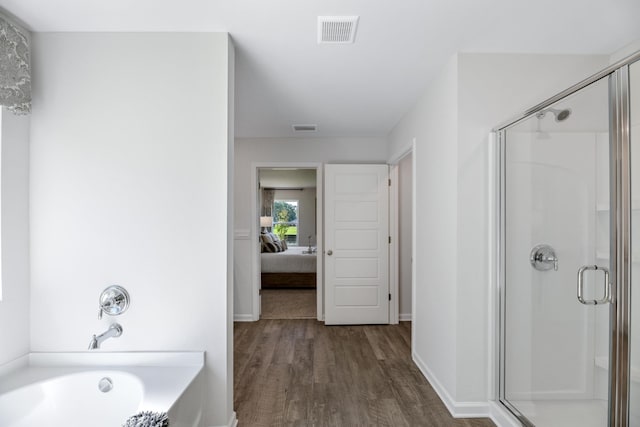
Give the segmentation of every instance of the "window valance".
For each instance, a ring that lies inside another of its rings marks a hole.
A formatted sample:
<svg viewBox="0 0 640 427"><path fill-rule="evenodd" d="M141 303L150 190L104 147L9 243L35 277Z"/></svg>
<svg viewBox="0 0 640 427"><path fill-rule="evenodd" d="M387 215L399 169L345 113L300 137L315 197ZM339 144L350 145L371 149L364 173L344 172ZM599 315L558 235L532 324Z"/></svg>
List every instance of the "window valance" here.
<svg viewBox="0 0 640 427"><path fill-rule="evenodd" d="M31 110L31 78L30 55L30 34L3 14L0 12L0 105L5 106L15 114L28 114Z"/></svg>

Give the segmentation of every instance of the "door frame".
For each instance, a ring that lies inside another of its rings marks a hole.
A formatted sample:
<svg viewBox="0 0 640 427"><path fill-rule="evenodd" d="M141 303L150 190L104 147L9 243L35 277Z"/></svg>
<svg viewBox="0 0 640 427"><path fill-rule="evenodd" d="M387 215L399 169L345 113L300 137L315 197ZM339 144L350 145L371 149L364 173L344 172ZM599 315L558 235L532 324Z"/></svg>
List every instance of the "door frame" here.
<svg viewBox="0 0 640 427"><path fill-rule="evenodd" d="M278 168L291 168L312 169L316 170L316 222L317 226L316 235L317 258L316 275L317 311L317 321L324 321L323 262L324 225L323 208L324 195L323 188L323 163L315 162L251 162L252 183L251 194L251 211L252 215L250 239L255 243L252 255L252 321L260 320L260 245L257 244L260 233L258 203L259 169Z"/></svg>
<svg viewBox="0 0 640 427"><path fill-rule="evenodd" d="M415 150L416 138L413 138L411 144L388 162L389 166L389 174L391 181L389 200L389 230L391 238L391 242L389 250L389 290L392 296L390 307L389 316L390 324L398 324L400 320L405 321L412 321L415 317L415 307L414 303L415 289L415 269L413 261L411 267L411 319L400 319L400 297L399 293L400 277L400 266L399 251L400 235L399 220L400 216L399 195L399 163L407 156L412 155L411 161L412 165L411 178L412 182L411 207L411 218L412 236L411 259L415 259L415 240L416 185ZM414 325L411 330L415 330L416 325Z"/></svg>

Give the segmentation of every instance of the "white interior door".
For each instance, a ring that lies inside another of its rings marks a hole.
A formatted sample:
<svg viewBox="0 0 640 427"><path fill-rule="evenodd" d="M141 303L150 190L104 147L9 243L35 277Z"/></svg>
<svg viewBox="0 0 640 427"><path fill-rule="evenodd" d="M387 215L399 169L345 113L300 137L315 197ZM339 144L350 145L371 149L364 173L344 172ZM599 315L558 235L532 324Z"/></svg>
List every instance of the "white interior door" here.
<svg viewBox="0 0 640 427"><path fill-rule="evenodd" d="M325 309L325 324L389 324L389 204L388 165L325 165L325 284L326 294Z"/></svg>

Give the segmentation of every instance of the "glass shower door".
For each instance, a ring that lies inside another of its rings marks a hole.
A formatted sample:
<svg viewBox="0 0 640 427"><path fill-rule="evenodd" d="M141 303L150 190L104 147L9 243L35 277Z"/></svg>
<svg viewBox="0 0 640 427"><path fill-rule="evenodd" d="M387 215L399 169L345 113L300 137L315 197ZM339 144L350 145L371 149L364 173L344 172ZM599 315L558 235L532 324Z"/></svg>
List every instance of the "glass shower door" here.
<svg viewBox="0 0 640 427"><path fill-rule="evenodd" d="M503 276L501 314L501 401L527 425L542 427L602 427L607 425L609 381L609 302L611 295L609 272L609 201L609 102L608 79L603 78L533 116L507 128L501 136L502 177Z"/></svg>
<svg viewBox="0 0 640 427"><path fill-rule="evenodd" d="M630 372L629 391L630 395L629 422L630 427L640 427L640 296L640 61L630 65L629 70L630 115L630 140L631 162L631 285L630 340Z"/></svg>

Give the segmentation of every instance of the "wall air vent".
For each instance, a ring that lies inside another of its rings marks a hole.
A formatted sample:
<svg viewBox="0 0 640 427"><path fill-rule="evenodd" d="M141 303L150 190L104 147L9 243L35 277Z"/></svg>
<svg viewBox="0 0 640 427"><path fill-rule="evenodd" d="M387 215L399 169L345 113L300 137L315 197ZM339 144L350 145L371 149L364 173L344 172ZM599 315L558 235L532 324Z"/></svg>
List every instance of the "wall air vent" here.
<svg viewBox="0 0 640 427"><path fill-rule="evenodd" d="M318 16L318 44L347 44L354 43L359 16Z"/></svg>
<svg viewBox="0 0 640 427"><path fill-rule="evenodd" d="M316 132L317 130L317 125L313 124L294 124L296 125L292 125L293 131L296 132Z"/></svg>

